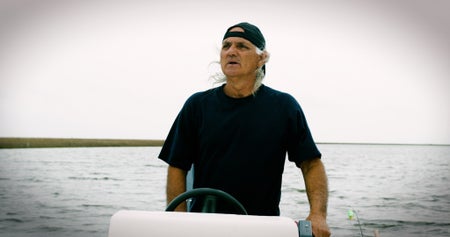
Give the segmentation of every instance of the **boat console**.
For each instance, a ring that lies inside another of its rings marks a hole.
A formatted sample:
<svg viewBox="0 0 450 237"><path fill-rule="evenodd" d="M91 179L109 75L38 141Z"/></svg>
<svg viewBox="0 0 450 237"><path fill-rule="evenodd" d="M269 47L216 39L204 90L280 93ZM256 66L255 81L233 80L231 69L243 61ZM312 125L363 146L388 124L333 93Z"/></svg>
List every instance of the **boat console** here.
<svg viewBox="0 0 450 237"><path fill-rule="evenodd" d="M191 190L176 197L167 207L165 212L159 212L124 210L119 211L113 215L110 221L109 233L109 237L142 237L146 236L159 237L177 237L181 236L186 237L249 237L253 236L262 237L312 237L311 222L302 220L297 223L290 218L277 216L264 216L248 215L244 207L232 196L220 190L205 188ZM203 212L175 212L175 207L193 197L199 196L206 196L210 201L204 204ZM218 198L222 199L236 206L237 214L230 214L214 213L216 209L214 200Z"/></svg>

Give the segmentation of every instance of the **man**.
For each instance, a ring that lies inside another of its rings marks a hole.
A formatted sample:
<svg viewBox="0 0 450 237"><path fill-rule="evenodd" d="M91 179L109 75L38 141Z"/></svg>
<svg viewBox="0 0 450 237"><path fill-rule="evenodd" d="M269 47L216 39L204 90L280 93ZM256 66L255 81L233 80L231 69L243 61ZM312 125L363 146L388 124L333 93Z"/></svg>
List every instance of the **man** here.
<svg viewBox="0 0 450 237"><path fill-rule="evenodd" d="M169 164L167 180L167 202L186 191L186 175L192 164L195 168L194 177L194 188L208 187L221 190L230 194L243 204L249 214L256 215L279 215L279 206L281 191L282 175L286 156L300 168L304 177L307 194L310 205L310 215L306 218L312 222L314 236L329 236L330 232L326 222L328 192L326 176L320 153L315 144L300 106L294 98L288 94L270 88L260 83L265 75L265 65L269 58L269 54L265 49L265 40L259 29L254 25L243 22L230 27L224 35L220 57L220 61L225 83L218 87L202 92L196 93L189 98L178 115L171 129L159 156L163 160ZM219 212L227 213L233 211L224 203L219 203ZM177 210L186 210L186 205L180 205ZM200 209L194 203L193 210Z"/></svg>

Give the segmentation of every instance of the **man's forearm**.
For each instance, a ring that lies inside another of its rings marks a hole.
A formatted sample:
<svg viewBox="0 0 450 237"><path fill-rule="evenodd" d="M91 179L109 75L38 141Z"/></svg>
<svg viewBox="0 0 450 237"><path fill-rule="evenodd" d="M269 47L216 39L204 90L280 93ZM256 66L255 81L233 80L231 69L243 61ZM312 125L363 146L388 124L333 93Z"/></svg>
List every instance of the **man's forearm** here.
<svg viewBox="0 0 450 237"><path fill-rule="evenodd" d="M169 204L174 198L183 193L186 191L186 176L187 172L181 169L171 166L169 166L167 175L167 179L166 194L167 204ZM174 210L177 211L186 211L186 204L182 203Z"/></svg>
<svg viewBox="0 0 450 237"><path fill-rule="evenodd" d="M314 160L308 161L302 164L302 170L304 177L306 189L307 194L310 205L310 215L320 215L325 219L327 214L328 190L328 183L324 166L320 159L316 159Z"/></svg>
<svg viewBox="0 0 450 237"><path fill-rule="evenodd" d="M312 222L312 228L313 236L320 237L329 237L331 234L330 230L326 221L327 213L328 191L328 184L325 169L323 164L320 159L313 159L313 160L302 162L301 167L305 182L306 190L308 198L310 205L310 215L306 218Z"/></svg>

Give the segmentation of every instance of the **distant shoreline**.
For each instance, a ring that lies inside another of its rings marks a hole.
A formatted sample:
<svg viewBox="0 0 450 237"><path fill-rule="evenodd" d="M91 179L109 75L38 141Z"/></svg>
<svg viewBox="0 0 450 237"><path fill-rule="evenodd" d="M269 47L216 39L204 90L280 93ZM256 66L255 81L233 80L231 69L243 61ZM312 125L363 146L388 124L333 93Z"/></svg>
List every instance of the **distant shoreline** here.
<svg viewBox="0 0 450 237"><path fill-rule="evenodd" d="M11 148L42 148L85 147L149 147L162 146L165 140L157 139L94 139L72 138L30 138L0 137L0 149ZM406 144L394 143L396 144L388 143L361 143L331 142L318 142L317 144L353 145L390 145L425 146L449 146L449 144Z"/></svg>
<svg viewBox="0 0 450 237"><path fill-rule="evenodd" d="M51 148L74 147L143 147L162 146L164 141L164 140L123 139L86 139L64 138L0 138L0 148Z"/></svg>

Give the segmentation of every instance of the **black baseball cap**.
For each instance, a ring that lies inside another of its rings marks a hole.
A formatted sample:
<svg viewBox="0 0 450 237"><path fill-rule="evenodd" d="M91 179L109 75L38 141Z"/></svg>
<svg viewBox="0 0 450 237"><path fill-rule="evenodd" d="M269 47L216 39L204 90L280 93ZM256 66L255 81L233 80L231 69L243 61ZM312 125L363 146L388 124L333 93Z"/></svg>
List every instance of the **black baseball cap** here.
<svg viewBox="0 0 450 237"><path fill-rule="evenodd" d="M253 43L256 47L262 50L266 49L265 48L265 39L258 27L247 22L242 22L228 28L223 38L223 40L224 40L229 37L240 37L248 40ZM231 28L232 29L236 27L240 27L245 31L243 32L235 32L237 31L230 32Z"/></svg>

